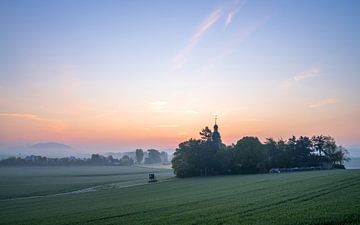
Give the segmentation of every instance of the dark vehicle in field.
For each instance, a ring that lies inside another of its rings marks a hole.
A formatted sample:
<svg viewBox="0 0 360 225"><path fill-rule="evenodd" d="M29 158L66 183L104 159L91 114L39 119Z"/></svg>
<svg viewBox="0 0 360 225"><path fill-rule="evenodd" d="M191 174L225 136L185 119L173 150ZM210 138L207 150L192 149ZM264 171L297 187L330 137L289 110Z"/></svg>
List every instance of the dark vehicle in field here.
<svg viewBox="0 0 360 225"><path fill-rule="evenodd" d="M149 179L148 182L150 183L157 182L157 180L154 173L150 173L149 175Z"/></svg>

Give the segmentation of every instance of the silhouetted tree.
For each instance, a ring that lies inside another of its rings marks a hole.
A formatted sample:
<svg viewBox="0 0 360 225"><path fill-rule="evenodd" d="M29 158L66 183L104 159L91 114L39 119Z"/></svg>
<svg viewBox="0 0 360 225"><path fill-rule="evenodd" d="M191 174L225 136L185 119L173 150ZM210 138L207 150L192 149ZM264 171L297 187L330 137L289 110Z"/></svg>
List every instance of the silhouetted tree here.
<svg viewBox="0 0 360 225"><path fill-rule="evenodd" d="M207 125L206 127L201 130L199 134L200 134L200 137L202 141L211 141L212 133L212 132Z"/></svg>
<svg viewBox="0 0 360 225"><path fill-rule="evenodd" d="M202 141L200 140L190 139L190 140L180 143L174 154L174 156L172 160L172 167L176 176L181 177L199 176L201 175L201 171L202 169L200 164L201 160L200 157Z"/></svg>
<svg viewBox="0 0 360 225"><path fill-rule="evenodd" d="M217 164L216 170L221 174L233 174L237 173L237 168L238 166L235 160L236 159L235 154L235 150L234 145L230 145L232 146L229 146L222 148L218 151L216 156Z"/></svg>
<svg viewBox="0 0 360 225"><path fill-rule="evenodd" d="M297 166L312 166L313 164L311 155L313 151L313 145L310 138L302 136L301 136L297 139L295 139L295 144L294 151L295 159Z"/></svg>
<svg viewBox="0 0 360 225"><path fill-rule="evenodd" d="M154 149L150 149L146 151L148 151L148 156L149 157L145 158L145 164L161 163L161 161L160 152Z"/></svg>
<svg viewBox="0 0 360 225"><path fill-rule="evenodd" d="M134 164L133 159L128 156L129 155L125 155L120 159L120 163L121 165L130 166Z"/></svg>
<svg viewBox="0 0 360 225"><path fill-rule="evenodd" d="M269 167L270 168L276 168L283 167L282 163L284 163L282 161L285 155L285 151L282 151L279 146L279 145L274 139L270 138L267 138L264 144L264 148L267 155L267 164Z"/></svg>
<svg viewBox="0 0 360 225"><path fill-rule="evenodd" d="M168 156L167 152L163 151L160 153L161 161L164 162L168 162Z"/></svg>
<svg viewBox="0 0 360 225"><path fill-rule="evenodd" d="M142 149L136 149L136 159L138 164L141 164L142 160L143 162L144 153Z"/></svg>
<svg viewBox="0 0 360 225"><path fill-rule="evenodd" d="M319 156L322 156L322 152L324 151L324 147L325 143L328 138L322 135L318 136L313 136L311 139L313 144L314 150Z"/></svg>
<svg viewBox="0 0 360 225"><path fill-rule="evenodd" d="M244 137L238 141L234 147L235 151L236 162L238 167L239 168L237 168L240 173L248 173L265 172L266 170L266 156L264 148L262 144L257 137Z"/></svg>
<svg viewBox="0 0 360 225"><path fill-rule="evenodd" d="M348 157L349 153L348 150L341 146L338 146L336 150L331 159L334 164L339 163L341 165L342 165L344 161L348 161L351 159Z"/></svg>

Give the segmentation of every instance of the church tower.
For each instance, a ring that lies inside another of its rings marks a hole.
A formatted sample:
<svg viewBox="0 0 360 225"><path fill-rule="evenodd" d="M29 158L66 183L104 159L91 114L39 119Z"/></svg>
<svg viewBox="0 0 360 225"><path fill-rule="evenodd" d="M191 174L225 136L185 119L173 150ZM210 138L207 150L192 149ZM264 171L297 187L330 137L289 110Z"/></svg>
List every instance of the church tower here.
<svg viewBox="0 0 360 225"><path fill-rule="evenodd" d="M215 118L214 132L213 130L212 137L212 143L219 149L221 146L222 145L221 138L220 134L218 130L217 119L217 115Z"/></svg>

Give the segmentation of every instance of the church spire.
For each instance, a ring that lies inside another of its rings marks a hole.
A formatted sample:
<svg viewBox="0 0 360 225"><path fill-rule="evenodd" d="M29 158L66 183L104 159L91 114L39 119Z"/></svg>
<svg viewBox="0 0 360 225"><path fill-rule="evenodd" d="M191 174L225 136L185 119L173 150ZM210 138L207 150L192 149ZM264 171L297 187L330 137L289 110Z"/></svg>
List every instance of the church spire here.
<svg viewBox="0 0 360 225"><path fill-rule="evenodd" d="M217 116L216 114L214 120L215 120L214 129L214 133L215 131L218 132L217 118Z"/></svg>
<svg viewBox="0 0 360 225"><path fill-rule="evenodd" d="M220 134L218 130L217 120L217 116L216 114L215 119L214 130L212 134L212 141L214 145L218 148L220 148L221 144L222 144L221 139L221 138Z"/></svg>

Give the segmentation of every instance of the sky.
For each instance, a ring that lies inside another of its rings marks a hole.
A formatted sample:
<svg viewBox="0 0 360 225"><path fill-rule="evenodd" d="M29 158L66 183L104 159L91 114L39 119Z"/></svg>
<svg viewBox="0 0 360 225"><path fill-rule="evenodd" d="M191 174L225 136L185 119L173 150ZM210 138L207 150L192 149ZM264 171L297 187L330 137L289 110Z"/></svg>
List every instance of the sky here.
<svg viewBox="0 0 360 225"><path fill-rule="evenodd" d="M219 130L224 143L232 144L244 136L257 136L263 141L268 137L287 139L293 135L332 135L339 144L347 146L360 145L360 13L360 1L309 0L297 1L293 0L169 1L109 1L94 1L88 0L70 1L0 0L0 144L31 144L50 141L68 144L83 151L122 151L143 148L173 149L181 142L191 138L199 138L198 132L205 126L214 126L214 116L218 115Z"/></svg>

